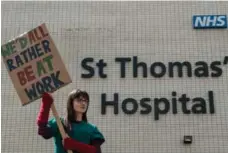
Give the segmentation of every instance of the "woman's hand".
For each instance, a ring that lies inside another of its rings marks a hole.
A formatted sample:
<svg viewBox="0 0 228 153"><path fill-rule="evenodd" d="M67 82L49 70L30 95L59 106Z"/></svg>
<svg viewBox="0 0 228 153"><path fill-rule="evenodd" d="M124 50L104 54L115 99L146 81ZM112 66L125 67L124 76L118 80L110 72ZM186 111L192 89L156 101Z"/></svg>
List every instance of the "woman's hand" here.
<svg viewBox="0 0 228 153"><path fill-rule="evenodd" d="M42 103L46 103L44 104L48 106L52 104L54 100L51 94L46 92L44 94L43 92L42 99Z"/></svg>

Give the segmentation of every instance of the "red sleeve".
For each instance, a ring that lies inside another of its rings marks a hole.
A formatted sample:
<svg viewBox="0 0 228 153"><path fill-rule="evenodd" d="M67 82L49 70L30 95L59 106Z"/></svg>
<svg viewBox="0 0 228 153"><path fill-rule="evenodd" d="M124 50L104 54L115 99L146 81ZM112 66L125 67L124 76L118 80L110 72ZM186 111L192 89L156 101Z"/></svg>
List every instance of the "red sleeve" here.
<svg viewBox="0 0 228 153"><path fill-rule="evenodd" d="M96 152L100 153L97 151L100 151L98 145L99 144L91 145L90 145L83 143L80 142L71 138L65 138L64 141L64 149L69 150L73 150L77 151L81 153L98 153Z"/></svg>

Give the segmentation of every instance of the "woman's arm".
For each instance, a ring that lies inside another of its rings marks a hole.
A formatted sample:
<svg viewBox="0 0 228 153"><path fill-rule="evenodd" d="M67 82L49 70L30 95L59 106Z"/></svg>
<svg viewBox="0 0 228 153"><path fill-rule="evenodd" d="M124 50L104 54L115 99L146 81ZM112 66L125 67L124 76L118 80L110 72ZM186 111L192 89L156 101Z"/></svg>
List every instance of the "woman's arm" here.
<svg viewBox="0 0 228 153"><path fill-rule="evenodd" d="M97 147L93 145L91 145L85 144L71 138L68 137L63 140L63 145L65 150L71 150L76 151L82 153L98 153L100 152L96 152L99 151L99 147L97 151Z"/></svg>
<svg viewBox="0 0 228 153"><path fill-rule="evenodd" d="M49 127L47 126L50 110L52 104L54 100L53 99L51 95L47 93L44 93L42 97L41 106L39 111L38 116L36 121L38 126L38 134L42 136L43 138L47 139L51 138L54 135L52 131L51 127Z"/></svg>

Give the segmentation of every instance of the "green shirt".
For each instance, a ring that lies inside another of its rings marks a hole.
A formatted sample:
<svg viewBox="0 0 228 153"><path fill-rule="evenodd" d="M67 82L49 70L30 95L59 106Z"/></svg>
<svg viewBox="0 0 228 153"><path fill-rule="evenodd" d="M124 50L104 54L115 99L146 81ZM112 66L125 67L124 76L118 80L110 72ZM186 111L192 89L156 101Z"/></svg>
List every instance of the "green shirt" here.
<svg viewBox="0 0 228 153"><path fill-rule="evenodd" d="M100 139L103 141L104 141L104 137L102 134L95 125L92 124L84 121L83 121L76 123L72 123L72 129L68 135L72 138L80 142L87 144L91 144L92 141L96 139ZM48 122L48 126L52 128L54 134L55 152L56 153L67 153L64 149L62 144L62 140L60 132L58 129L58 127L55 118L53 118ZM62 117L61 120L63 121Z"/></svg>

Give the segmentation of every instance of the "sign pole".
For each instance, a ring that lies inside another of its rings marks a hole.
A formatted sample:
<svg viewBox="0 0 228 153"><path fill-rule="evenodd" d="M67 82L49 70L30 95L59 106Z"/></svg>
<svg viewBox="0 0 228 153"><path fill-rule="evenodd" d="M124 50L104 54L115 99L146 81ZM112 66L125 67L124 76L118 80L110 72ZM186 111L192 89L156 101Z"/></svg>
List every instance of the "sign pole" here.
<svg viewBox="0 0 228 153"><path fill-rule="evenodd" d="M56 120L60 133L63 139L67 137L66 133L63 127L62 123L60 119L57 111L55 107L54 103L52 103L51 109L54 116ZM74 153L70 150L68 150L67 153Z"/></svg>

